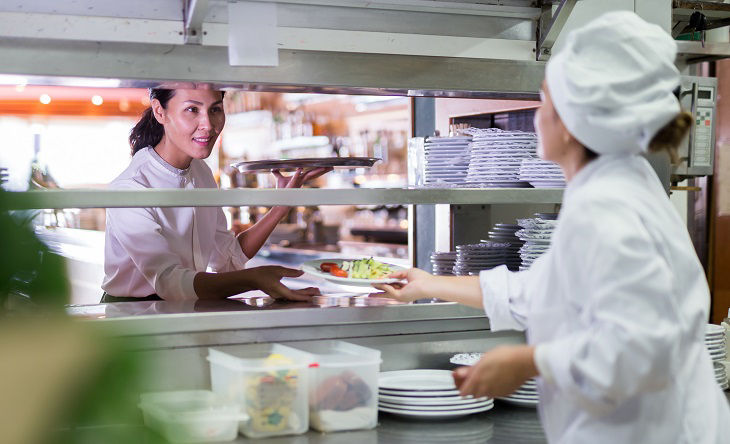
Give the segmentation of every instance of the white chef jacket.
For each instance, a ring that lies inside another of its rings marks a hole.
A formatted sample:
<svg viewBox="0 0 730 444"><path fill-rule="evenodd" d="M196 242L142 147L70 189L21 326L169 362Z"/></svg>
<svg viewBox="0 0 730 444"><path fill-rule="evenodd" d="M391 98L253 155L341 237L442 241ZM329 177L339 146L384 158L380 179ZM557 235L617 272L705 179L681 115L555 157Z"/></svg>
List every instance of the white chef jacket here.
<svg viewBox="0 0 730 444"><path fill-rule="evenodd" d="M143 297L154 294L166 300L184 300L197 299L193 285L194 274L210 270L217 272L233 271L244 268L247 259L233 233L228 230L225 217L220 207L172 207L168 208L107 208L105 248L105 278L101 287L109 294L115 296ZM151 188L217 188L210 168L202 160L194 159L186 170L177 169L163 160L150 146L137 152L126 170L110 183L110 188L139 190Z"/></svg>
<svg viewBox="0 0 730 444"><path fill-rule="evenodd" d="M709 307L709 292L706 280L687 231L646 159L637 155L602 155L578 172L566 189L563 205L550 249L525 272L509 272L504 266L479 273L484 305L492 330L526 329L528 343L536 345L535 361L542 377L537 378L540 400L539 413L550 443L730 443L730 412L726 398L718 386L704 340Z"/></svg>

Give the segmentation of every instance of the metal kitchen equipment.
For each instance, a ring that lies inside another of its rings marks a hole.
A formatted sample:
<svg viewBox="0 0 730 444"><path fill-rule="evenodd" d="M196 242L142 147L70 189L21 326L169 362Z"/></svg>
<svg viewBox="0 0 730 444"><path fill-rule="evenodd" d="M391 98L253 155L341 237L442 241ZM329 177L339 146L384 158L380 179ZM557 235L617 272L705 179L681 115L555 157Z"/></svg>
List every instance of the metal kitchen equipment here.
<svg viewBox="0 0 730 444"><path fill-rule="evenodd" d="M289 171L301 168L312 168L327 167L339 169L344 169L367 168L372 167L376 162L382 160L378 158L360 157L331 157L327 158L312 158L261 160L238 162L230 165L243 173L277 170Z"/></svg>
<svg viewBox="0 0 730 444"><path fill-rule="evenodd" d="M717 79L708 77L682 76L679 97L682 108L692 114L693 122L688 139L679 148L680 163L673 171L673 175L682 178L712 175L714 166L715 138L717 100Z"/></svg>

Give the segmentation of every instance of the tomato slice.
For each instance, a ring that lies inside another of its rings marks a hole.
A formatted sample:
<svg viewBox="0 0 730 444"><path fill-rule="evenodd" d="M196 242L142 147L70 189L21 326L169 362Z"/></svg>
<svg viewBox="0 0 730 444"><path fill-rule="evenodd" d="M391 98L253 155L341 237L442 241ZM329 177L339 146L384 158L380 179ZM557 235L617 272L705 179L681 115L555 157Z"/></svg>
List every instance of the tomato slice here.
<svg viewBox="0 0 730 444"><path fill-rule="evenodd" d="M333 268L331 267L337 267L337 264L335 263L326 262L320 264L320 269L324 272L331 272L329 271Z"/></svg>
<svg viewBox="0 0 730 444"><path fill-rule="evenodd" d="M347 278L348 276L348 272L340 268L340 267L336 265L330 269L330 273L335 276Z"/></svg>

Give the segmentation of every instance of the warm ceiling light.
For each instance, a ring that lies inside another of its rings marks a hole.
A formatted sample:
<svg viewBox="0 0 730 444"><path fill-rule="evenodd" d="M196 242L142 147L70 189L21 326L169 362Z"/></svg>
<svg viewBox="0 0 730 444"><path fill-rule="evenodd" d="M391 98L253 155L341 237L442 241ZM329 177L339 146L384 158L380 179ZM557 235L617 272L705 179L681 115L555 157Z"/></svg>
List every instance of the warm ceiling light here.
<svg viewBox="0 0 730 444"><path fill-rule="evenodd" d="M24 84L19 84L15 86L15 90L18 92L23 92L25 89L26 85Z"/></svg>
<svg viewBox="0 0 730 444"><path fill-rule="evenodd" d="M124 112L128 112L130 108L130 104L128 99L126 98L121 98L119 102L119 107L120 111Z"/></svg>
<svg viewBox="0 0 730 444"><path fill-rule="evenodd" d="M42 104L49 104L51 101L51 97L47 94L42 94L39 99Z"/></svg>
<svg viewBox="0 0 730 444"><path fill-rule="evenodd" d="M102 97L98 95L94 95L91 99L91 101L94 105L99 106L103 103L103 99Z"/></svg>

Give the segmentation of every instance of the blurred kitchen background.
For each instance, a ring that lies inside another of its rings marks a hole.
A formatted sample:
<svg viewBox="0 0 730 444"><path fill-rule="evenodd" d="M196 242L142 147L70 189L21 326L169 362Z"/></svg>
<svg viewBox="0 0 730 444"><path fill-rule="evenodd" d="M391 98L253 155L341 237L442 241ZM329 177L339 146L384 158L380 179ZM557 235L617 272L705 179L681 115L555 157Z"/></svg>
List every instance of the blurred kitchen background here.
<svg viewBox="0 0 730 444"><path fill-rule="evenodd" d="M282 158L349 156L369 156L383 159L371 169L341 170L326 175L310 186L326 188L401 187L406 185L406 155L410 124L409 99L404 97L338 95L228 91L224 100L227 116L226 126L208 162L222 188L270 188L276 185L271 173L244 174L229 166L237 161ZM0 133L4 134L0 148L0 167L4 171L2 188L14 191L44 188L103 188L129 164L130 154L127 138L140 113L150 104L146 89L55 87L25 85L20 77L15 85L0 86ZM401 205L390 206L342 206L294 207L287 218L271 236L268 251L307 250L407 258L407 209ZM23 215L38 226L103 232L105 225L105 209L67 209L37 211ZM237 232L250 226L268 210L262 207L223 208L231 229Z"/></svg>

